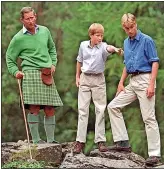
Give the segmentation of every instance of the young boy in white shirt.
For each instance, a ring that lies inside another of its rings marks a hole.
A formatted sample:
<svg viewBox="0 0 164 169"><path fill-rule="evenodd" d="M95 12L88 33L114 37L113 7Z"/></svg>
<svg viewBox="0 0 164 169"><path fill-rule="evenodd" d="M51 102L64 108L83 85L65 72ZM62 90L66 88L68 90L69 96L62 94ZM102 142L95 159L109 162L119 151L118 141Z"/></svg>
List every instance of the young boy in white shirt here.
<svg viewBox="0 0 164 169"><path fill-rule="evenodd" d="M116 52L120 54L124 51L101 41L103 40L104 29L102 25L98 23L93 23L89 28L88 32L91 40L81 42L77 59L76 74L76 86L79 87L78 98L78 125L76 141L73 150L74 153L79 153L83 150L86 140L87 129L89 112L89 108L91 97L95 106L95 113L96 117L95 128L95 137L94 142L98 144L99 151L103 152L108 151L107 147L105 145L106 140L105 133L105 128L104 113L106 106L106 86L104 74L105 64L105 60L106 62L108 56L113 53Z"/></svg>

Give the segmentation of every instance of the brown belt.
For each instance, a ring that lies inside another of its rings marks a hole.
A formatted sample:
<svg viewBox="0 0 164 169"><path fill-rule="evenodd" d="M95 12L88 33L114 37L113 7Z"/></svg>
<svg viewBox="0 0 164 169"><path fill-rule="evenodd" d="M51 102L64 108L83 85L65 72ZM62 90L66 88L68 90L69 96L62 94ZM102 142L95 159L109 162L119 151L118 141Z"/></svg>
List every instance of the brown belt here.
<svg viewBox="0 0 164 169"><path fill-rule="evenodd" d="M98 76L104 74L102 73L96 73L98 74L94 73L83 73L87 76Z"/></svg>
<svg viewBox="0 0 164 169"><path fill-rule="evenodd" d="M130 73L131 76L135 76L141 74L145 74L150 73L152 72L133 72L135 73Z"/></svg>

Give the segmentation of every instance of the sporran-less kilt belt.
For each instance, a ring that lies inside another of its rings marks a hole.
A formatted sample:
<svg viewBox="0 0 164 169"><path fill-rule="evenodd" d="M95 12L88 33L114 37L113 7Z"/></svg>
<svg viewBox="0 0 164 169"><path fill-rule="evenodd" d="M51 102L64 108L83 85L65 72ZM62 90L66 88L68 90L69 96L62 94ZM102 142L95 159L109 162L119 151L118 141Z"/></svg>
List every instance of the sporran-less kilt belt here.
<svg viewBox="0 0 164 169"><path fill-rule="evenodd" d="M25 74L22 81L22 89L24 102L25 106L27 104L42 105L59 106L63 106L63 104L59 95L57 91L56 86L53 79L53 84L49 86L45 85L42 81L41 76L41 71L39 70L27 70L29 71L24 71L24 75Z"/></svg>

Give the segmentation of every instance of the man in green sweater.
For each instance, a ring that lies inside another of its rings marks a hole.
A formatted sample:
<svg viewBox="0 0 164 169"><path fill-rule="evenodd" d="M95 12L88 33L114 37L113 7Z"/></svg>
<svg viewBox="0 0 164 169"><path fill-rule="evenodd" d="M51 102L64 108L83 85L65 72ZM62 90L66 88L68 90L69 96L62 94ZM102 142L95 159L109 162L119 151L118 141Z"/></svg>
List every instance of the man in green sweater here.
<svg viewBox="0 0 164 169"><path fill-rule="evenodd" d="M55 117L54 113L57 106L62 106L63 104L58 93L54 82L53 75L55 71L57 62L57 55L55 45L52 38L49 30L45 26L41 26L36 24L36 14L31 7L22 7L20 14L21 15L20 20L23 24L23 28L14 36L10 43L6 53L6 60L8 69L10 73L18 79L22 79L22 88L24 104L25 108L29 110L27 118L33 142L34 144L41 143L45 142L40 138L38 130L39 117L38 116L40 109L44 109L45 114L44 121L44 125L48 143L55 143L54 135L55 125ZM22 70L21 71L18 69L17 62L18 56L22 61L21 66Z"/></svg>

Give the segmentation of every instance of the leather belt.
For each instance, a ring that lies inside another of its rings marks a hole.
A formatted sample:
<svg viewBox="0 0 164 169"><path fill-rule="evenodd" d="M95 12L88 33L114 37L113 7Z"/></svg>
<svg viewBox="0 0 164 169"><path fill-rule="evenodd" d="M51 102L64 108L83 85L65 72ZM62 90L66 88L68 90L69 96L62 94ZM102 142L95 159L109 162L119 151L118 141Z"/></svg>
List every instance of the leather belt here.
<svg viewBox="0 0 164 169"><path fill-rule="evenodd" d="M83 73L87 76L98 76L103 74L101 73L96 73L98 74L94 73Z"/></svg>
<svg viewBox="0 0 164 169"><path fill-rule="evenodd" d="M131 76L135 76L140 74L144 74L151 73L151 71L147 72L139 72L129 73Z"/></svg>

